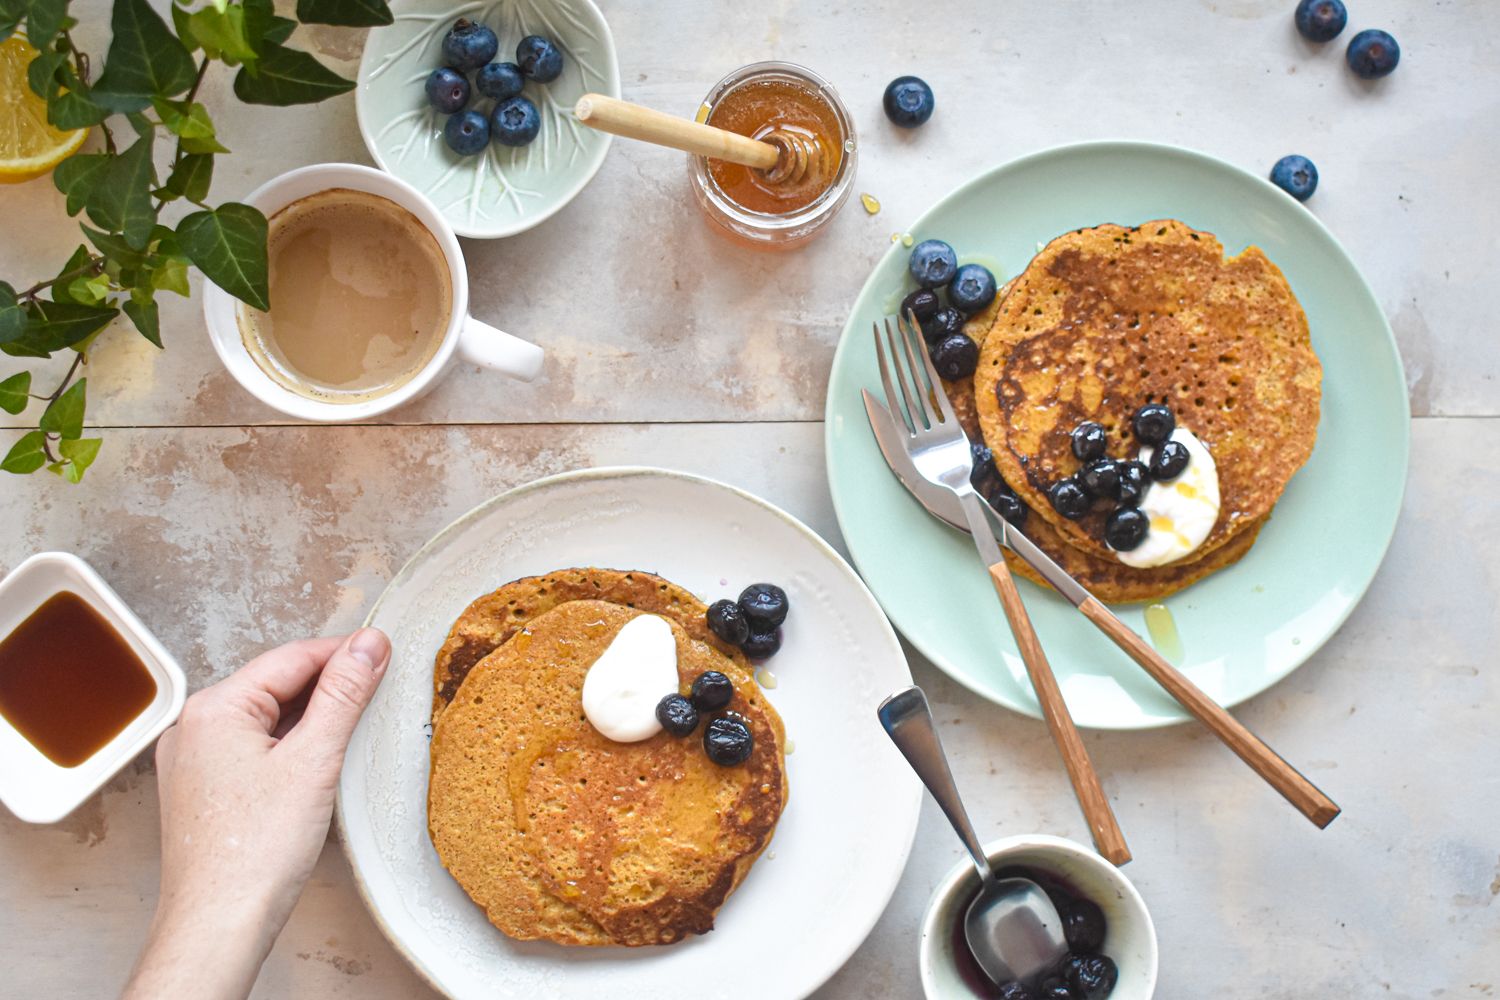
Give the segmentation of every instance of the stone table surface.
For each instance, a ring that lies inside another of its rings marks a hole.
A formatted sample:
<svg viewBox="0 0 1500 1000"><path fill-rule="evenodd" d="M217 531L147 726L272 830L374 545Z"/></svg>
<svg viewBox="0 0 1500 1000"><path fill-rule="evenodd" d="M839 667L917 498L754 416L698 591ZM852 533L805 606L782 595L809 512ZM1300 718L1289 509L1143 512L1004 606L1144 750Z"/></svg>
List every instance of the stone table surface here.
<svg viewBox="0 0 1500 1000"><path fill-rule="evenodd" d="M106 439L99 462L77 488L44 476L0 478L0 571L40 549L73 550L94 564L184 663L195 689L223 676L268 644L354 627L400 564L440 527L492 494L539 476L590 465L654 463L725 479L780 504L841 546L823 471L821 419L826 378L846 308L893 233L974 172L1061 142L1123 136L1192 146L1261 173L1287 151L1311 155L1323 176L1311 205L1361 266L1401 342L1414 416L1411 474L1393 547L1367 596L1340 632L1299 671L1235 713L1338 798L1346 814L1321 834L1282 804L1197 727L1085 737L1138 858L1127 870L1150 904L1161 940L1161 998L1492 997L1500 987L1500 615L1500 409L1492 269L1500 254L1500 65L1493 57L1500 3L1352 0L1351 30L1382 25L1403 43L1401 69L1372 86L1345 71L1341 46L1310 47L1291 29L1292 0L1124 3L722 4L606 1L628 99L686 113L729 67L772 56L808 63L839 84L863 133L859 185L885 205L874 217L851 205L818 243L794 255L760 257L717 240L694 213L678 154L619 140L592 185L552 220L511 240L467 244L476 316L537 341L549 352L545 376L527 387L460 369L424 400L367 426L289 424L242 392L215 361L194 299L164 308L164 354L122 327L101 338L88 364L91 418ZM110 996L126 977L154 906L158 864L156 786L148 754L61 824L35 828L0 814L0 997ZM912 655L913 674L929 691L982 837L1037 830L1088 839L1044 726L979 700ZM332 843L262 973L256 997L422 997L430 994L377 931ZM213 198L224 201L293 166L324 160L367 162L349 98L287 111L237 105L224 73L210 73L202 93L234 155L220 160ZM818 998L916 997L916 926L931 888L959 858L959 844L929 802L908 869L876 930ZM0 190L0 274L15 284L51 274L79 239L49 181ZM905 71L926 76L938 93L938 113L920 132L897 132L879 116L883 83ZM352 76L363 33L320 27L298 37ZM84 46L102 48L108 28L104 0L78 0Z"/></svg>

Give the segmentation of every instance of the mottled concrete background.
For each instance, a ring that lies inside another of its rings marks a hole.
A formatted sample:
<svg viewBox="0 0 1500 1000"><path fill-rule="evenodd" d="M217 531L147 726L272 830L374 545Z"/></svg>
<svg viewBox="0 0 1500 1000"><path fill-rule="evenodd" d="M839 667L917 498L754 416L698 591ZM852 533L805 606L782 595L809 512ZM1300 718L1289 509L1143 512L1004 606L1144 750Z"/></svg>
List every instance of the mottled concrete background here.
<svg viewBox="0 0 1500 1000"><path fill-rule="evenodd" d="M84 485L72 489L47 476L0 478L0 571L42 548L71 549L93 562L176 654L200 687L272 642L356 625L391 574L437 528L502 489L549 473L596 464L659 463L726 479L779 503L840 545L823 474L821 420L825 379L845 310L893 232L974 171L1059 142L1112 136L1190 144L1260 172L1286 151L1310 154L1323 174L1313 206L1362 267L1401 340L1416 420L1406 509L1386 566L1350 622L1304 669L1236 713L1337 797L1346 814L1319 834L1197 728L1086 737L1138 858L1128 869L1152 908L1162 943L1161 998L1491 997L1500 986L1500 688L1493 652L1500 647L1500 421L1492 270L1500 256L1500 70L1493 56L1500 4L1351 1L1351 28L1388 27L1404 45L1401 69L1373 88L1343 71L1340 45L1314 50L1291 30L1291 0L1108 4L1073 2L715 5L605 2L618 42L626 98L686 113L725 70L754 58L785 57L810 64L839 84L863 134L859 187L885 204L874 218L852 205L818 244L796 255L764 258L717 241L693 214L678 155L620 140L593 184L548 224L508 241L468 244L475 315L545 346L547 374L530 387L461 369L425 400L372 427L290 427L237 388L215 361L194 300L165 306L161 354L124 328L103 337L89 364L90 414L107 441ZM154 903L157 868L155 777L142 758L62 825L37 829L0 815L0 997L105 997L123 982ZM916 658L983 836L1039 830L1088 839L1043 726L978 701ZM331 848L264 971L256 996L403 998L429 995L375 929ZM285 112L236 105L225 74L212 73L202 93L234 155L220 161L214 198L232 198L291 166L333 158L367 162L350 99ZM909 869L876 932L820 998L914 997L915 929L929 890L960 854L939 813L927 808ZM51 273L78 240L46 180L0 191L0 275L15 284ZM940 110L920 133L897 133L878 114L880 88L902 71L928 77ZM352 76L362 33L322 27L299 35ZM102 49L107 2L77 0L84 44Z"/></svg>

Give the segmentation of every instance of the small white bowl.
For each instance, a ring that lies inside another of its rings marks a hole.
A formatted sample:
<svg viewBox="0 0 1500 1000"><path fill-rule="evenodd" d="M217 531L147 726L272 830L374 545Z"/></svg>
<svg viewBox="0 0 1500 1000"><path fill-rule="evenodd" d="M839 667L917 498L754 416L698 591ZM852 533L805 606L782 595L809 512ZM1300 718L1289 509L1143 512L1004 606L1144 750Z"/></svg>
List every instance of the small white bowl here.
<svg viewBox="0 0 1500 1000"><path fill-rule="evenodd" d="M153 742L179 715L186 697L187 683L181 667L122 600L86 562L64 552L42 552L24 561L0 582L0 637L8 636L49 598L61 592L72 592L88 604L122 636L156 681L156 693L151 703L119 733L84 762L68 769L49 760L0 714L0 802L19 818L30 823L53 823L68 815Z"/></svg>
<svg viewBox="0 0 1500 1000"><path fill-rule="evenodd" d="M1102 952L1116 962L1120 975L1109 1000L1151 1000L1157 980L1158 950L1154 926L1139 892L1119 870L1090 849L1064 838L1035 834L1004 838L984 846L993 868L1026 867L1056 877L1102 908L1108 928ZM955 926L978 887L979 878L971 861L967 857L938 884L924 916L919 944L919 969L923 991L928 1000L981 999L982 995L964 980L955 961Z"/></svg>

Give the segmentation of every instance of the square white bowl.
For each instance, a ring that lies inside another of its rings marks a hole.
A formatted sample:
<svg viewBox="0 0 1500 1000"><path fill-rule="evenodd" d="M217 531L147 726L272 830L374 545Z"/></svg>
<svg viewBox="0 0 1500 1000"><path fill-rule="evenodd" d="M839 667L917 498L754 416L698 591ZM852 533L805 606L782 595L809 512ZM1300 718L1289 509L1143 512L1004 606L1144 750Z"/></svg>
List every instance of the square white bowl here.
<svg viewBox="0 0 1500 1000"><path fill-rule="evenodd" d="M66 768L52 762L0 715L0 800L16 817L31 823L53 823L67 816L155 740L179 716L188 690L185 675L176 661L98 573L80 558L64 552L43 552L26 559L0 582L0 637L8 636L47 600L60 592L71 592L91 606L126 642L156 682L156 693L150 704L106 744L78 766Z"/></svg>

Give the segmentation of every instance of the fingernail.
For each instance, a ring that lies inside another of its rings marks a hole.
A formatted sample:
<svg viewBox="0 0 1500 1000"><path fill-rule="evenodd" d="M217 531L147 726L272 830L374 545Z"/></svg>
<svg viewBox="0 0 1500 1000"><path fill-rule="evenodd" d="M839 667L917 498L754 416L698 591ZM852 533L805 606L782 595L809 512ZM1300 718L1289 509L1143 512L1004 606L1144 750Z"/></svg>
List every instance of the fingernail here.
<svg viewBox="0 0 1500 1000"><path fill-rule="evenodd" d="M351 656L360 661L369 669L373 671L379 667L387 657L389 650L389 639L377 628L362 628L352 635L349 642L348 650Z"/></svg>

